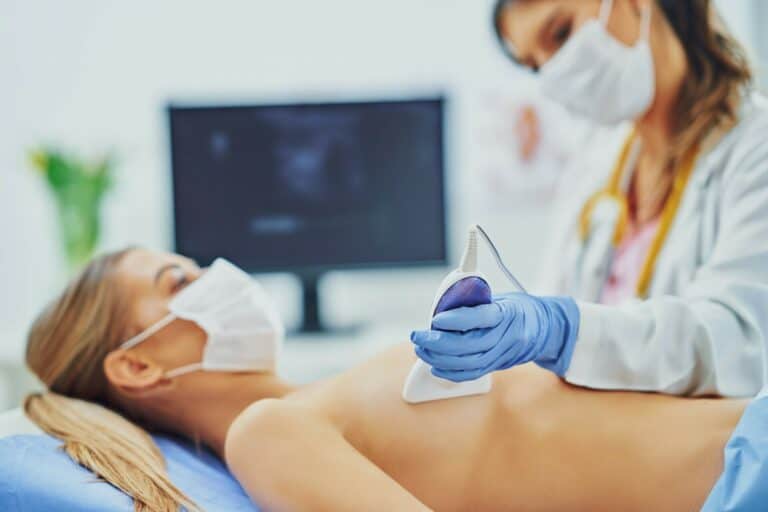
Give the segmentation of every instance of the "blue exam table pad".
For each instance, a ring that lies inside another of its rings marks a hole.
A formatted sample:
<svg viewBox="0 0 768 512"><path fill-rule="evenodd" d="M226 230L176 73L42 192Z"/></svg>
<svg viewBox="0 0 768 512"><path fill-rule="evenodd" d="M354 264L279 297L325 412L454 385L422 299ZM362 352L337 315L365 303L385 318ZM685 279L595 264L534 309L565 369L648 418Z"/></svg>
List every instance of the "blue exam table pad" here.
<svg viewBox="0 0 768 512"><path fill-rule="evenodd" d="M46 435L18 435L0 438L0 510L4 512L97 511L133 512L133 501L125 494L103 481L98 480L93 473L73 462L63 450L61 441ZM152 436L165 457L170 478L185 494L204 510L213 512L222 511L260 512L220 460L210 452L178 438L159 435Z"/></svg>

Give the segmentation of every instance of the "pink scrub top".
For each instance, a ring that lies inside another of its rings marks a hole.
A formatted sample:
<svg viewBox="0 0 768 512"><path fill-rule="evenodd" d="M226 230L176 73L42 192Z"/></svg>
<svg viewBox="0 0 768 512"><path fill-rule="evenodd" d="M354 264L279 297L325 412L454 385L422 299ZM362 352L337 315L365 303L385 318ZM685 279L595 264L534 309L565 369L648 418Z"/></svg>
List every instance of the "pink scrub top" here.
<svg viewBox="0 0 768 512"><path fill-rule="evenodd" d="M626 300L636 296L636 290L639 277L659 225L659 218L637 228L632 228L617 248L615 252L608 278L604 286L600 302L606 305L616 305Z"/></svg>

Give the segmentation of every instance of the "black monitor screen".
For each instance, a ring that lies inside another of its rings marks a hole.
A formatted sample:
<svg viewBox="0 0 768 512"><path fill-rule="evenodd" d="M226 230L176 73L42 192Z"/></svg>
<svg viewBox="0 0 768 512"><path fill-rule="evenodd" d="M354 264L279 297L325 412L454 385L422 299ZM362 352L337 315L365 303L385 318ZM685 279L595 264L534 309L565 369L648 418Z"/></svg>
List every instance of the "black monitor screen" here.
<svg viewBox="0 0 768 512"><path fill-rule="evenodd" d="M221 254L252 271L437 263L445 262L443 123L443 100L439 98L407 101L220 107L170 107L170 114L176 250L205 264Z"/></svg>

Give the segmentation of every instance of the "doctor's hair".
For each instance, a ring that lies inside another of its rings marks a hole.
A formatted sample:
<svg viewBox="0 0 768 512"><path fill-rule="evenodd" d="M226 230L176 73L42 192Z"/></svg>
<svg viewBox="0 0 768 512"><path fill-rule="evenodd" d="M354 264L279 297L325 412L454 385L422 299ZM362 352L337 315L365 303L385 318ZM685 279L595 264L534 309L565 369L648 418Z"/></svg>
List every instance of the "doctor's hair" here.
<svg viewBox="0 0 768 512"><path fill-rule="evenodd" d="M684 84L677 101L674 130L677 135L673 157L681 157L688 149L701 142L714 128L736 122L742 92L752 84L753 74L745 49L729 31L711 0L658 0L661 8L685 50L689 66L689 75Z"/></svg>
<svg viewBox="0 0 768 512"><path fill-rule="evenodd" d="M675 135L671 156L672 160L681 158L689 149L702 142L713 129L733 123L737 120L738 110L742 94L752 85L753 73L744 47L729 31L711 0L654 0L684 48L688 64L688 75L678 96L674 116L673 130ZM515 2L536 0L497 0L493 12L492 24L496 38L505 53L516 62L515 56L504 39L502 28L502 16L506 7Z"/></svg>
<svg viewBox="0 0 768 512"><path fill-rule="evenodd" d="M127 330L127 305L116 281L116 267L130 248L94 259L36 319L29 332L26 353L26 363L47 388L47 392L30 394L24 401L24 410L27 416L46 433L63 441L63 450L74 461L132 498L135 512L177 512L182 506L191 512L200 510L169 478L162 453L147 432L115 411L107 396L108 382L103 369L103 362L107 354L119 345Z"/></svg>

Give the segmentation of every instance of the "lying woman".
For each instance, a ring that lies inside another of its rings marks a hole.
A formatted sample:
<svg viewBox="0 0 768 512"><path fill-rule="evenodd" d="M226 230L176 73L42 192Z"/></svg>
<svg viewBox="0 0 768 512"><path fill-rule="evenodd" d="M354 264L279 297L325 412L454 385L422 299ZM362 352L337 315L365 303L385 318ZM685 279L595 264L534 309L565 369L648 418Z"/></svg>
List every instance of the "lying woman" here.
<svg viewBox="0 0 768 512"><path fill-rule="evenodd" d="M175 432L204 443L222 457L254 501L266 510L393 511L427 510L454 511L532 510L545 511L683 511L701 508L723 469L723 450L747 405L746 401L708 399L694 400L644 394L597 392L571 387L544 370L526 366L494 375L491 394L410 406L401 399L401 388L415 357L411 344L398 344L371 360L333 378L302 387L291 386L272 371L248 372L213 371L205 365L207 344L224 342L205 333L214 329L204 313L194 321L168 316L171 300L194 289L202 272L193 262L181 256L133 249L97 258L39 317L28 336L27 363L48 387L50 392L27 398L25 411L46 432L63 440L69 456L134 498L137 510L166 511L197 508L167 479L160 454L143 428ZM254 297L246 293L210 308L230 311Z"/></svg>

